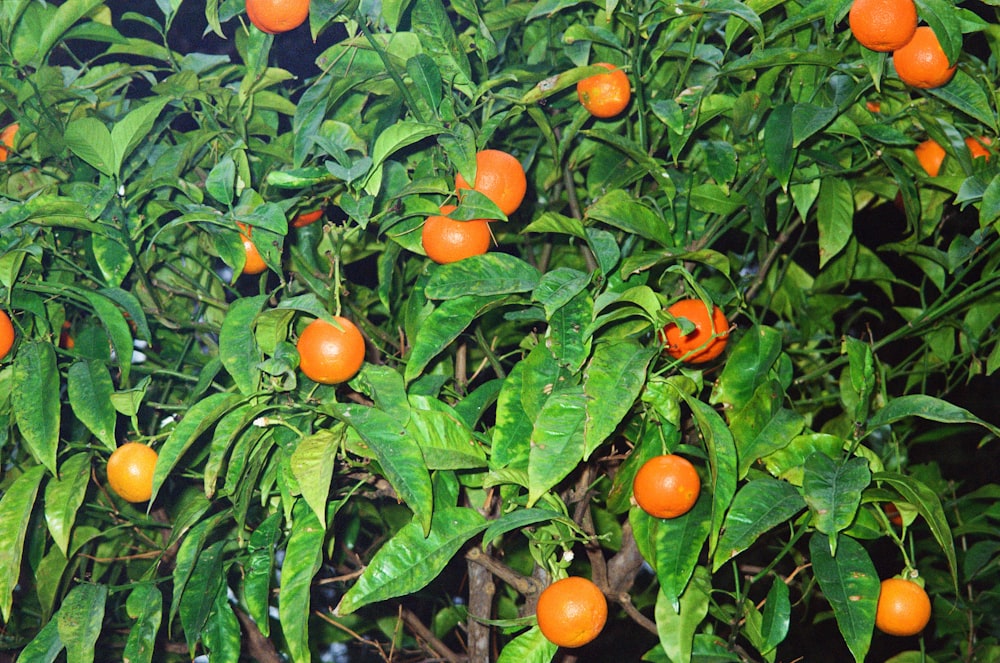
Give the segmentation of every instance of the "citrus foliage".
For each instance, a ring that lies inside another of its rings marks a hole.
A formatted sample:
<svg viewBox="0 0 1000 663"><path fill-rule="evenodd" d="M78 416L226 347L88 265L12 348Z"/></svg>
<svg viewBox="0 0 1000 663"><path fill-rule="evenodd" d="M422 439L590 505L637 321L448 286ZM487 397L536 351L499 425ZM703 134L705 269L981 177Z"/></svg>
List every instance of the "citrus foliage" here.
<svg viewBox="0 0 1000 663"><path fill-rule="evenodd" d="M609 599L609 622L586 660L734 660L792 660L815 648L814 618L832 610L843 644L858 662L872 649L880 578L918 568L936 597L929 650L948 660L996 655L995 587L995 484L955 485L952 446L994 438L998 428L946 399L956 389L982 386L998 367L1000 179L995 158L971 158L965 136L996 137L997 54L972 52L988 22L944 0L918 4L957 73L944 87L921 92L900 82L886 54L863 50L846 26L849 3L715 0L697 4L404 0L378 3L312 0L307 24L319 42L310 75L297 77L281 65L284 39L251 26L240 1L207 1L204 22L232 46L230 54L173 50L184 2L159 0L146 15L91 0L50 3L10 0L0 3L0 122L16 125L0 170L0 307L13 318L14 347L0 365L0 614L4 646L25 661L93 661L95 648L133 662L209 653L212 661L308 659L330 642L364 638L384 655L543 663L560 656L536 625L533 605L550 579L589 576ZM696 461L703 485L691 511L670 520L655 519L630 501L633 478L646 459L676 451ZM302 372L297 345L310 321L353 320L366 340L363 367L340 384L315 383ZM665 354L659 331L672 322L689 334L692 321L667 314L669 304L686 299L719 308L732 328L718 357L693 365ZM488 219L497 247L446 265L426 258L421 225L450 203L456 220ZM456 193L454 181L477 182L476 154L488 148L513 154L527 173L525 200L511 213L477 190ZM107 489L106 458L127 438L158 451L149 502L133 506ZM618 116L595 119L578 101L575 84L602 71L599 61L622 67L632 84L631 102ZM925 176L912 149L930 137L946 152L936 177ZM289 220L320 208L325 221L289 228ZM895 504L903 527L889 521L880 504Z"/></svg>

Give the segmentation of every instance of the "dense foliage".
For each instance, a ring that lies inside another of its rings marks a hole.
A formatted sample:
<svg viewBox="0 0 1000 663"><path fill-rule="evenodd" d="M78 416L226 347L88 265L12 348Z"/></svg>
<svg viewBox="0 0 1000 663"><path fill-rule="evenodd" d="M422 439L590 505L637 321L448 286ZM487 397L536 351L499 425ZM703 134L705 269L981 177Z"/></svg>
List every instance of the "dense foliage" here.
<svg viewBox="0 0 1000 663"><path fill-rule="evenodd" d="M993 661L1000 659L995 462L996 411L983 399L957 405L954 395L983 393L1000 364L1000 177L996 153L973 160L964 138L996 135L999 51L993 6L921 0L917 8L959 70L947 86L925 91L905 87L893 73L890 54L863 50L846 27L849 0L582 1L574 0L312 0L308 28L272 36L248 24L242 0L159 0L146 8L98 0L0 1L0 123L19 125L0 173L0 305L14 320L16 344L0 365L0 648L26 662L114 660L309 661L339 641L377 659L541 663L553 660L744 661L800 660ZM606 630L583 650L556 649L536 627L533 604L548 582L569 574L590 577L610 600ZM310 321L339 315L355 321L367 340L364 368L345 385L317 385L298 371L297 337ZM651 517L631 502L631 480L644 460L669 451L691 459L701 474L701 494L692 511L669 521ZM704 364L687 364L662 352L667 305L686 297L719 306L732 324L724 354ZM933 619L918 641L873 631L880 578L917 573L933 598ZM419 229L444 204L458 204L456 219L492 219L492 251L442 266L425 258ZM507 218L485 195L453 193L456 174L474 182L476 152L487 147L512 153L528 172L528 198ZM159 451L149 503L128 504L107 487L105 463L126 440L143 441ZM621 66L632 81L632 103L616 118L592 118L573 89L599 61ZM911 150L929 136L947 151L941 174L926 176ZM241 223L268 267L260 276L242 274L246 259ZM290 228L290 218L319 209L322 221ZM218 49L200 51L202 25Z"/></svg>

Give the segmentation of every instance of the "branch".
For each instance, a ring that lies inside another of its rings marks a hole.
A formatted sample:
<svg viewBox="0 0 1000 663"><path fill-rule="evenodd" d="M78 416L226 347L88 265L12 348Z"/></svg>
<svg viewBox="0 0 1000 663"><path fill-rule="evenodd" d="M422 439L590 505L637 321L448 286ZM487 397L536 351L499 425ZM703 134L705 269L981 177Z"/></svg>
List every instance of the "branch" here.
<svg viewBox="0 0 1000 663"><path fill-rule="evenodd" d="M271 641L263 635L258 626L249 615L237 606L231 606L241 625L245 636L243 640L247 647L247 652L252 658L260 663L282 663L282 659Z"/></svg>
<svg viewBox="0 0 1000 663"><path fill-rule="evenodd" d="M542 584L533 578L520 574L491 556L483 552L479 546L472 546L465 554L466 559L485 568L494 575L507 583L522 595L535 595L543 589Z"/></svg>
<svg viewBox="0 0 1000 663"><path fill-rule="evenodd" d="M450 663L460 663L463 659L440 640L427 628L416 614L401 605L400 608L400 617L404 623L416 637L418 643L426 643L428 653L438 656Z"/></svg>

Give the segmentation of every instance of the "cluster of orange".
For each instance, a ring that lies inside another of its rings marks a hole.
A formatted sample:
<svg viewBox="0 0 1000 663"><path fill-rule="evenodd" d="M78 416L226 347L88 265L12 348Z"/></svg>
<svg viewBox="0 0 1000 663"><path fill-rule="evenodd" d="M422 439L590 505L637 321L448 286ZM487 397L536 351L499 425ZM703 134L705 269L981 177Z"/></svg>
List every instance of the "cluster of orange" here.
<svg viewBox="0 0 1000 663"><path fill-rule="evenodd" d="M918 145L914 151L918 161L927 174L932 177L936 177L939 173L946 155L945 149L936 141L928 138ZM973 159L983 158L987 160L990 158L990 152L987 146L992 144L991 138L985 136L973 137L969 136L963 140Z"/></svg>
<svg viewBox="0 0 1000 663"><path fill-rule="evenodd" d="M950 81L956 70L949 62L933 29L927 26L918 26L918 14L913 0L854 0L849 13L849 26L856 40L863 46L871 50L881 52L892 52L893 64L900 79L910 86L927 89L939 87Z"/></svg>

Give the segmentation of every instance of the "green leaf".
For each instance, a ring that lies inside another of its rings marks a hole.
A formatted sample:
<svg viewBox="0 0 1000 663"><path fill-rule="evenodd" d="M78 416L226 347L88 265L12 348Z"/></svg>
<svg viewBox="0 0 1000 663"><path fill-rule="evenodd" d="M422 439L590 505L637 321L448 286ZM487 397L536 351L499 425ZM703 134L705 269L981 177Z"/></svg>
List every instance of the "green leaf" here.
<svg viewBox="0 0 1000 663"><path fill-rule="evenodd" d="M704 567L698 566L695 570L691 580L679 601L679 610L675 609L672 601L661 592L658 592L654 611L659 640L670 661L677 662L691 661L694 638L696 631L708 613L711 584L711 576Z"/></svg>
<svg viewBox="0 0 1000 663"><path fill-rule="evenodd" d="M505 645L497 659L497 663L550 663L558 650L556 645L547 640L536 624L529 630L519 635Z"/></svg>
<svg viewBox="0 0 1000 663"><path fill-rule="evenodd" d="M847 528L853 521L860 505L862 492L871 482L871 473L866 459L859 457L853 457L839 464L824 453L816 452L806 458L804 467L803 490L803 497L814 513L817 530L829 536L830 552L835 555L839 532Z"/></svg>
<svg viewBox="0 0 1000 663"><path fill-rule="evenodd" d="M125 160L140 142L147 137L161 111L170 100L166 98L153 98L155 99L131 111L112 127L110 135L114 151L113 174L118 175Z"/></svg>
<svg viewBox="0 0 1000 663"><path fill-rule="evenodd" d="M757 460L784 447L797 435L802 431L806 423L805 418L796 411L781 407L783 400L783 392L776 380L760 385L754 393L753 398L741 408L729 415L729 424L737 449L739 464L739 478L744 478Z"/></svg>
<svg viewBox="0 0 1000 663"><path fill-rule="evenodd" d="M660 595L669 602L675 611L679 609L679 600L688 585L702 552L711 529L711 522L710 518L712 499L708 491L702 491L697 501L690 511L676 518L668 519L654 519L650 529L654 533L656 560L654 566L660 585Z"/></svg>
<svg viewBox="0 0 1000 663"><path fill-rule="evenodd" d="M665 247L671 247L675 244L666 222L661 215L636 200L623 190L614 188L586 210L586 217L606 223L611 226L653 241Z"/></svg>
<svg viewBox="0 0 1000 663"><path fill-rule="evenodd" d="M725 514L736 491L737 462L735 445L731 433L718 413L707 404L691 396L685 395L685 401L691 409L708 452L711 477L712 512L709 545L710 553L715 550Z"/></svg>
<svg viewBox="0 0 1000 663"><path fill-rule="evenodd" d="M220 540L208 545L198 554L179 604L179 616L189 650L193 651L210 616L215 597L219 591L224 591L225 586L223 570L225 540Z"/></svg>
<svg viewBox="0 0 1000 663"><path fill-rule="evenodd" d="M867 551L856 541L849 537L842 537L836 556L832 555L829 546L820 533L816 533L810 539L809 547L813 569L821 590L833 609L841 633L857 663L863 663L869 649L873 630L876 607L880 588L880 581Z"/></svg>
<svg viewBox="0 0 1000 663"><path fill-rule="evenodd" d="M817 208L817 218L819 237L820 268L843 250L853 235L854 200L852 186L840 177L827 177L822 180Z"/></svg>
<svg viewBox="0 0 1000 663"><path fill-rule="evenodd" d="M241 653L241 634L240 625L229 602L227 588L224 584L217 593L209 616L201 635L203 643L208 650L212 659L224 661L238 661Z"/></svg>
<svg viewBox="0 0 1000 663"><path fill-rule="evenodd" d="M781 577L775 576L766 599L760 631L763 637L763 641L759 649L763 655L775 650L780 643L784 641L788 633L790 621L791 609L788 586Z"/></svg>
<svg viewBox="0 0 1000 663"><path fill-rule="evenodd" d="M231 155L225 154L212 168L205 180L205 190L217 201L225 205L229 205L233 202L236 188L236 166ZM268 182L273 184L272 180L281 180L280 171L269 173Z"/></svg>
<svg viewBox="0 0 1000 663"><path fill-rule="evenodd" d="M856 403L853 414L855 422L863 422L867 420L872 396L876 383L873 353L870 344L848 336L844 340L844 348L849 360L849 369L850 383L852 391L851 400Z"/></svg>
<svg viewBox="0 0 1000 663"><path fill-rule="evenodd" d="M59 636L57 619L48 621L31 641L22 650L17 659L17 663L54 663L62 652L64 645Z"/></svg>
<svg viewBox="0 0 1000 663"><path fill-rule="evenodd" d="M406 69L420 98L425 102L430 109L436 111L442 100L442 79L440 71L434 61L426 54L420 53L407 60Z"/></svg>
<svg viewBox="0 0 1000 663"><path fill-rule="evenodd" d="M122 283L132 268L134 261L126 246L120 241L111 237L94 233L91 237L91 247L96 262L106 283L110 286L117 287Z"/></svg>
<svg viewBox="0 0 1000 663"><path fill-rule="evenodd" d="M364 186L367 191L373 195L377 194L381 184L382 177L379 169L388 157L400 150L424 139L444 132L444 127L412 121L403 121L392 125L380 133L373 144L371 157L373 162L371 173ZM425 0L430 3L434 0Z"/></svg>
<svg viewBox="0 0 1000 663"><path fill-rule="evenodd" d="M568 302L553 312L544 335L544 343L562 370L568 373L577 374L590 354L591 348L591 336L582 332L593 319L594 304L588 292L583 290Z"/></svg>
<svg viewBox="0 0 1000 663"><path fill-rule="evenodd" d="M796 155L794 145L793 122L793 104L782 104L773 109L765 123L764 134L764 152L767 159L768 170L776 177L783 189L787 189L790 179Z"/></svg>
<svg viewBox="0 0 1000 663"><path fill-rule="evenodd" d="M9 623L14 592L21 574L21 563L27 529L30 521L39 485L45 473L43 466L35 466L19 476L8 485L0 501L0 613L5 623Z"/></svg>
<svg viewBox="0 0 1000 663"><path fill-rule="evenodd" d="M535 419L530 441L528 473L529 481L529 507L565 477L582 461L584 454L584 427L586 419L586 402L582 389L576 388L552 394L545 402Z"/></svg>
<svg viewBox="0 0 1000 663"><path fill-rule="evenodd" d="M967 410L943 400L929 395L917 394L894 398L872 416L867 423L866 431L869 434L884 425L893 423L910 416L917 416L932 421L951 424L970 423L979 425L987 429L995 435L1000 436L1000 428L993 425L977 417Z"/></svg>
<svg viewBox="0 0 1000 663"><path fill-rule="evenodd" d="M638 398L645 384L648 366L659 350L655 348L644 347L633 341L619 341L598 344L584 373L584 392L586 399L586 418L584 434L584 452L586 458L613 433Z"/></svg>
<svg viewBox="0 0 1000 663"><path fill-rule="evenodd" d="M110 132L104 123L93 117L83 117L69 123L65 131L64 138L68 147L78 156L104 175L111 176L115 174L115 151Z"/></svg>
<svg viewBox="0 0 1000 663"><path fill-rule="evenodd" d="M425 532L430 530L433 499L430 477L420 448L396 419L377 409L354 404L336 405L337 415L357 431L377 460L386 479L395 490L399 498L411 508L417 521L423 525Z"/></svg>
<svg viewBox="0 0 1000 663"><path fill-rule="evenodd" d="M344 432L344 425L334 427L339 430L323 429L301 439L291 455L290 468L298 483L304 500L312 509L321 526L326 529L326 508L336 457L336 453Z"/></svg>
<svg viewBox="0 0 1000 663"><path fill-rule="evenodd" d="M93 663L96 643L101 633L108 591L107 586L85 582L74 586L63 599L56 617L60 639L65 644L68 663Z"/></svg>
<svg viewBox="0 0 1000 663"><path fill-rule="evenodd" d="M521 529L539 523L553 521L561 522L571 527L575 527L575 523L570 518L558 512L540 508L519 508L490 521L489 527L484 531L482 545L484 549L489 544L499 537L508 532Z"/></svg>
<svg viewBox="0 0 1000 663"><path fill-rule="evenodd" d="M761 535L800 512L806 505L798 490L789 483L768 477L749 481L737 492L727 513L719 543L715 551L713 562L713 572L718 570L723 564L751 546Z"/></svg>
<svg viewBox="0 0 1000 663"><path fill-rule="evenodd" d="M36 57L38 62L46 60L50 51L72 26L78 21L89 14L102 4L102 0L66 0L54 14L46 14L46 21L37 46Z"/></svg>
<svg viewBox="0 0 1000 663"><path fill-rule="evenodd" d="M48 529L55 543L66 557L70 557L69 548L70 537L79 509L83 503L90 480L91 459L88 453L77 453L65 459L60 468L60 477L51 479L45 487L45 518Z"/></svg>
<svg viewBox="0 0 1000 663"><path fill-rule="evenodd" d="M54 348L51 343L35 340L21 342L14 358L10 397L16 420L27 449L36 460L52 473L56 474L56 454L58 446L61 416L60 383Z"/></svg>
<svg viewBox="0 0 1000 663"><path fill-rule="evenodd" d="M421 324L417 331L404 373L404 380L411 382L422 373L429 363L464 331L474 319L492 305L494 301L492 297L465 296L442 301Z"/></svg>
<svg viewBox="0 0 1000 663"><path fill-rule="evenodd" d="M558 267L543 274L532 293L532 300L540 303L545 311L546 319L550 319L554 313L583 291L590 283L590 275L578 270L564 267Z"/></svg>
<svg viewBox="0 0 1000 663"><path fill-rule="evenodd" d="M123 311L115 301L101 293L80 288L75 290L88 301L105 329L111 342L121 373L121 383L127 385L132 363L133 339L130 327L124 316Z"/></svg>
<svg viewBox="0 0 1000 663"><path fill-rule="evenodd" d="M471 538L486 528L486 520L474 509L459 507L448 507L435 511L429 532L426 536L420 523L415 520L404 526L378 551L356 583L343 597L335 610L336 615L343 616L371 603L416 592L435 578L464 544Z"/></svg>
<svg viewBox="0 0 1000 663"><path fill-rule="evenodd" d="M517 257L503 253L492 252L474 256L452 263L441 265L434 269L425 288L427 299L448 300L471 295L484 297L532 291L538 285L540 276L537 269Z"/></svg>
<svg viewBox="0 0 1000 663"><path fill-rule="evenodd" d="M495 425L492 431L491 454L489 460L491 471L503 468L512 468L526 471L528 467L531 434L533 429L533 420L526 413L522 400L524 362L518 362L504 380L497 399Z"/></svg>
<svg viewBox="0 0 1000 663"><path fill-rule="evenodd" d="M413 394L410 398L411 408L406 430L417 442L422 452L427 468L431 470L458 469L477 469L486 467L486 453L459 415L449 406L439 400Z"/></svg>
<svg viewBox="0 0 1000 663"><path fill-rule="evenodd" d="M231 304L222 323L219 335L219 352L223 365L232 377L237 386L244 395L251 395L258 391L261 371L258 367L263 357L254 335L254 322L268 296L261 295L238 299Z"/></svg>
<svg viewBox="0 0 1000 663"><path fill-rule="evenodd" d="M739 337L738 342L729 348L729 355L722 372L711 393L710 403L726 405L735 408L742 408L749 402L760 385L765 383L769 378L769 373L780 355L782 347L782 334L778 330L763 326L755 326Z"/></svg>
<svg viewBox="0 0 1000 663"><path fill-rule="evenodd" d="M246 560L243 565L243 598L249 615L254 621L264 636L269 636L271 586L274 570L275 547L279 540L282 517L280 512L274 512L255 528L248 543Z"/></svg>
<svg viewBox="0 0 1000 663"><path fill-rule="evenodd" d="M802 143L831 122L839 114L839 109L835 106L824 107L809 103L797 103L793 105L792 116L792 130L793 140L792 147L797 149Z"/></svg>
<svg viewBox="0 0 1000 663"><path fill-rule="evenodd" d="M473 87L471 66L465 50L455 31L453 22L441 0L414 0L411 9L411 20L413 33L417 36L424 52L434 60L444 80L448 81L451 86L471 98Z"/></svg>
<svg viewBox="0 0 1000 663"><path fill-rule="evenodd" d="M130 618L135 620L129 632L123 654L123 660L133 663L151 663L153 654L156 650L156 641L162 619L163 601L161 591L154 584L138 584L129 594L126 604L126 609Z"/></svg>
<svg viewBox="0 0 1000 663"><path fill-rule="evenodd" d="M95 360L77 360L67 371L67 392L71 408L76 416L104 445L109 451L114 451L117 446L115 429L117 420L117 413L111 401L114 385L107 367L102 362Z"/></svg>

